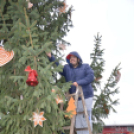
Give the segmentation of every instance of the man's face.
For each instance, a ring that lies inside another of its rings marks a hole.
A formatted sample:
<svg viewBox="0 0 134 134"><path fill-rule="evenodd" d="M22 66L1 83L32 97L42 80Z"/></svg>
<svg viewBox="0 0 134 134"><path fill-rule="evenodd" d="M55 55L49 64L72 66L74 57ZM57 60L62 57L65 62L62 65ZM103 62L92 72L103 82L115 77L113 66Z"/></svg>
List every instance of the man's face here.
<svg viewBox="0 0 134 134"><path fill-rule="evenodd" d="M77 57L72 55L70 58L70 63L73 65L78 65L78 61Z"/></svg>

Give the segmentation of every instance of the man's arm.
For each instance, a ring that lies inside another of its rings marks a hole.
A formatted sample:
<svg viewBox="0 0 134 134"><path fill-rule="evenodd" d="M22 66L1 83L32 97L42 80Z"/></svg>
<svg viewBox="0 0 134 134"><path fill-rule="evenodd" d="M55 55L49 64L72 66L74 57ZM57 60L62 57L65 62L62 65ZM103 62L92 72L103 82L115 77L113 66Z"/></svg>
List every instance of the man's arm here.
<svg viewBox="0 0 134 134"><path fill-rule="evenodd" d="M50 59L52 55L51 56L51 52L47 53L46 54Z"/></svg>
<svg viewBox="0 0 134 134"><path fill-rule="evenodd" d="M86 70L86 74L84 78L80 80L76 81L78 85L82 86L85 85L92 83L94 79L94 72L93 71L87 63Z"/></svg>
<svg viewBox="0 0 134 134"><path fill-rule="evenodd" d="M46 54L48 57L50 62L53 62L57 59L50 53L46 53ZM65 76L64 70L63 68L63 72L58 72L62 75ZM55 63L58 67L59 63L59 62L55 62Z"/></svg>
<svg viewBox="0 0 134 134"><path fill-rule="evenodd" d="M48 57L50 62L53 62L57 59L50 53L46 53L46 54ZM58 66L60 64L57 62L54 63Z"/></svg>

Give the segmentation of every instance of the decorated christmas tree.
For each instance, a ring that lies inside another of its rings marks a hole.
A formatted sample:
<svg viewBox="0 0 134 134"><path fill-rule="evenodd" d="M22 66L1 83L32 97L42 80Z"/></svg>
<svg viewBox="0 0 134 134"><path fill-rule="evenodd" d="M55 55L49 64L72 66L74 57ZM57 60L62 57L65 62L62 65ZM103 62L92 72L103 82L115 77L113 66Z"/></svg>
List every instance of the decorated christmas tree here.
<svg viewBox="0 0 134 134"><path fill-rule="evenodd" d="M101 49L101 40L102 36L99 35L99 32L96 37L95 35L95 41L94 48L93 52L92 52L90 57L92 60L90 67L94 70L95 79L93 83L92 84L94 91L94 102L95 102L92 113L93 114L92 118L93 122L93 131L98 133L102 132L102 129L104 124L103 120L104 118L108 118L110 111L116 112L116 111L113 106L118 104L119 100L118 99L114 100L113 97L115 94L119 93L117 85L118 81L119 82L121 75L119 66L121 65L119 63L113 70L110 75L105 84L101 81L103 77L104 74L105 76L104 69L105 60L103 59L104 49ZM104 84L104 86L102 89L102 84Z"/></svg>
<svg viewBox="0 0 134 134"><path fill-rule="evenodd" d="M70 87L71 83L65 83L63 79L57 80L57 72L62 71L62 65L56 66L54 62L49 62L48 58L45 53L48 52L52 52L55 56L57 61L62 60L62 56L59 49L64 49L66 44L70 44L63 39L66 35L72 25L71 18L70 20L72 8L66 9L66 5L64 1L54 0L0 0L0 40L4 41L2 47L0 47L0 117L0 134L40 134L61 133L62 127L65 123L64 115L66 114L64 111L60 110L56 100L59 98L65 101L64 94ZM93 52L91 55L92 60L91 67L95 73L95 79L93 83L94 90L95 92L100 91L99 95L95 93L95 104L93 109L93 113L94 129L92 129L96 131L100 131L102 127L103 123L102 119L108 117L110 110L114 110L113 106L119 102L116 100L112 100L111 95L118 93L118 88L114 89L119 80L120 76L119 65L114 69L107 81L104 88L100 88L101 80L104 69L104 59L102 58L103 52L100 48L101 36L97 35L95 38L95 47ZM8 58L3 57L3 53L8 57ZM56 92L51 92L53 88Z"/></svg>
<svg viewBox="0 0 134 134"><path fill-rule="evenodd" d="M63 46L70 44L63 39L66 35L72 25L70 17L72 8L66 9L66 5L64 1L52 0L0 0L0 40L4 41L1 51L6 52L14 52L14 56L10 60L1 62L0 73L0 134L44 134L59 133L61 129L65 122L64 117L65 113L59 109L59 106L56 102L57 97L62 98L65 102L64 94L70 87L71 83L65 83L58 81L56 76L57 72L62 71L62 65L56 66L54 62L50 63L45 53L51 51L58 61L62 60L62 56L60 52L59 45ZM0 54L1 61L5 56L1 53ZM55 92L52 92L52 89L55 89Z"/></svg>

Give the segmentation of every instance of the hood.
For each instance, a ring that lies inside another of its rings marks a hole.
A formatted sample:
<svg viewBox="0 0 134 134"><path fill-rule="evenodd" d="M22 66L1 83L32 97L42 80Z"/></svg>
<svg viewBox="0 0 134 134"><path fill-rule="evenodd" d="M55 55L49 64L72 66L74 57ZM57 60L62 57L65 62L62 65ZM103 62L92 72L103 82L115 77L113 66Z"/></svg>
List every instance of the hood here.
<svg viewBox="0 0 134 134"><path fill-rule="evenodd" d="M70 59L71 55L73 55L77 57L80 61L80 64L82 64L82 60L79 54L75 51L71 52L66 56L66 62L70 64Z"/></svg>

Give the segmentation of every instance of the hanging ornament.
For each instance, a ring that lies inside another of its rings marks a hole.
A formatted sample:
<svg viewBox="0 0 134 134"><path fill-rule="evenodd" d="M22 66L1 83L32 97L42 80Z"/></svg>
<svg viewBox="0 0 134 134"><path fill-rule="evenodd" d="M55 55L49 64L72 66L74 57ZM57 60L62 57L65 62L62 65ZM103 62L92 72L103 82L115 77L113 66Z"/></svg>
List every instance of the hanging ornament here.
<svg viewBox="0 0 134 134"><path fill-rule="evenodd" d="M60 49L65 50L66 50L66 45L62 44L60 44L59 47Z"/></svg>
<svg viewBox="0 0 134 134"><path fill-rule="evenodd" d="M66 110L67 114L69 112L71 112L71 115L70 116L66 115L64 116L67 117L72 118L75 114L76 116L76 111L75 100L71 97L68 103L68 106Z"/></svg>
<svg viewBox="0 0 134 134"><path fill-rule="evenodd" d="M32 4L29 0L25 0L28 1L28 9L32 8L33 6L33 2Z"/></svg>
<svg viewBox="0 0 134 134"><path fill-rule="evenodd" d="M115 81L118 82L119 82L120 78L121 78L121 74L119 70L116 71Z"/></svg>
<svg viewBox="0 0 134 134"><path fill-rule="evenodd" d="M100 77L95 78L95 81L98 81L102 79L102 76L98 76Z"/></svg>
<svg viewBox="0 0 134 134"><path fill-rule="evenodd" d="M59 97L57 94L56 102L57 104L62 103L63 103L63 100L60 98ZM55 93L55 89L52 89L52 92Z"/></svg>
<svg viewBox="0 0 134 134"><path fill-rule="evenodd" d="M38 75L36 70L31 69L31 67L30 66L26 66L28 67L24 70L28 72L29 72L27 82L26 80L27 85L31 86L35 86L38 85L37 77Z"/></svg>
<svg viewBox="0 0 134 134"><path fill-rule="evenodd" d="M33 112L33 117L30 119L28 120L32 120L34 123L34 127L36 127L37 125L41 125L39 126L43 127L43 121L45 121L46 120L43 115L45 113L43 112L39 112L37 109L37 112Z"/></svg>
<svg viewBox="0 0 134 134"><path fill-rule="evenodd" d="M59 98L58 94L57 96L56 101L57 104L62 103L63 103L63 100Z"/></svg>
<svg viewBox="0 0 134 134"><path fill-rule="evenodd" d="M105 103L103 103L103 108L106 114L109 114L109 110L107 104Z"/></svg>
<svg viewBox="0 0 134 134"><path fill-rule="evenodd" d="M106 109L104 109L106 114L109 114L109 111L107 107Z"/></svg>
<svg viewBox="0 0 134 134"><path fill-rule="evenodd" d="M3 45L3 41L1 41L0 48L0 67L1 67L13 59L14 55L14 52L12 51L6 51L3 46L2 43Z"/></svg>
<svg viewBox="0 0 134 134"><path fill-rule="evenodd" d="M20 100L23 100L23 95L20 95Z"/></svg>
<svg viewBox="0 0 134 134"><path fill-rule="evenodd" d="M19 108L19 113L21 114L25 113L24 112L23 113L20 105ZM20 95L20 100L23 100L23 95Z"/></svg>
<svg viewBox="0 0 134 134"><path fill-rule="evenodd" d="M59 8L60 13L65 13L66 11L66 7L68 7L66 4L66 2L63 2L63 6Z"/></svg>

